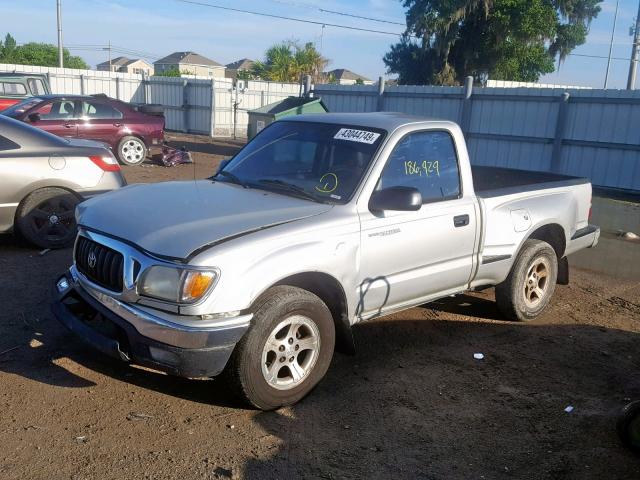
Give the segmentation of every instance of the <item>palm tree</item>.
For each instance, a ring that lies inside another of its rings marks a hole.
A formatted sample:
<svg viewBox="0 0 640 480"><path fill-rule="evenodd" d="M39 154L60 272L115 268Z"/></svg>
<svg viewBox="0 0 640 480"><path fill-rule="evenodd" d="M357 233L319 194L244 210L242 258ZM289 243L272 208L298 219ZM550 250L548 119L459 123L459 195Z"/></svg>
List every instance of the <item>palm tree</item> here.
<svg viewBox="0 0 640 480"><path fill-rule="evenodd" d="M269 48L265 54L265 60L261 62L255 62L250 73L256 77L267 80L283 82L296 82L300 80L301 75L311 75L314 81L318 81L320 78L324 69L328 63L327 59L323 58L312 43L307 43L303 46L294 41L286 41Z"/></svg>

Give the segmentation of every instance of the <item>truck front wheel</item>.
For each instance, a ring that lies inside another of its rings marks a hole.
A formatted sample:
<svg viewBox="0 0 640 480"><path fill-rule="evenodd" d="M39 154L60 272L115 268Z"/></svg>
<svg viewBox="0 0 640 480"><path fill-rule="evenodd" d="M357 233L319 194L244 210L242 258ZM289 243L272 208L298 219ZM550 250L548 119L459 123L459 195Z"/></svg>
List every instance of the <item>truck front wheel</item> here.
<svg viewBox="0 0 640 480"><path fill-rule="evenodd" d="M556 254L552 247L545 241L530 239L525 242L515 261L509 274L505 281L497 285L495 290L496 300L499 309L508 319L522 321L532 320L541 314L548 304L554 292L558 273L558 264Z"/></svg>
<svg viewBox="0 0 640 480"><path fill-rule="evenodd" d="M271 410L282 406L294 404L310 392L324 376L332 359L335 341L335 328L329 308L315 295L300 288L288 286L278 286L268 290L255 304L251 327L236 347L225 373L238 394L254 407L264 410Z"/></svg>

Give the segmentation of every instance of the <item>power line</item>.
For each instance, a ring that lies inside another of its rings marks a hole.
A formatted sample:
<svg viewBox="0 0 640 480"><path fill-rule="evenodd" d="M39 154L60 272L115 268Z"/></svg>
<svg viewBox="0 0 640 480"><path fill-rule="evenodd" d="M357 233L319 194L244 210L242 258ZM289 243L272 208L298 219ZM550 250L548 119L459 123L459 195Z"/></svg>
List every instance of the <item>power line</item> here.
<svg viewBox="0 0 640 480"><path fill-rule="evenodd" d="M304 7L326 13L344 16L353 18L362 19L375 22L390 24L396 25L405 26L405 23L370 17L364 16L343 12L332 10L324 9L312 4L301 2L281 0L272 0L273 2L299 7Z"/></svg>
<svg viewBox="0 0 640 480"><path fill-rule="evenodd" d="M328 26L338 28L381 34L397 36L401 36L403 34L391 32L344 25L298 18L266 13L229 7L192 0L173 0L178 2L217 9L260 16L298 22L303 23Z"/></svg>
<svg viewBox="0 0 640 480"><path fill-rule="evenodd" d="M591 58L604 59L606 59L610 58L608 56L594 55L585 54L569 53L568 56L573 56ZM629 61L629 59L627 58L615 57L611 57L612 60L620 60Z"/></svg>
<svg viewBox="0 0 640 480"><path fill-rule="evenodd" d="M407 24L398 22L392 21L373 18L346 13L330 10L319 8L318 11L325 13L329 13L349 17L368 20L383 23L398 25L405 27Z"/></svg>

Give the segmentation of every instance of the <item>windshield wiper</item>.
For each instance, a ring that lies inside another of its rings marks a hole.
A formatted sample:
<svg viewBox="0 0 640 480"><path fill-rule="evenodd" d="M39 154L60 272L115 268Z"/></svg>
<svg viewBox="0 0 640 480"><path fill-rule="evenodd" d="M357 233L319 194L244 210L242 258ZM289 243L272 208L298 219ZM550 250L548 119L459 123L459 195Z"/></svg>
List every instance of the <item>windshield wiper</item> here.
<svg viewBox="0 0 640 480"><path fill-rule="evenodd" d="M215 176L212 178L214 179L219 176L221 176L227 178L233 183L237 184L243 187L244 188L249 188L249 186L242 180L239 177L232 173L224 170L217 172Z"/></svg>
<svg viewBox="0 0 640 480"><path fill-rule="evenodd" d="M260 179L257 183L268 185L274 187L279 190L291 193L297 196L313 201L317 203L324 203L314 195L310 193L303 188L297 185L280 180L276 179Z"/></svg>

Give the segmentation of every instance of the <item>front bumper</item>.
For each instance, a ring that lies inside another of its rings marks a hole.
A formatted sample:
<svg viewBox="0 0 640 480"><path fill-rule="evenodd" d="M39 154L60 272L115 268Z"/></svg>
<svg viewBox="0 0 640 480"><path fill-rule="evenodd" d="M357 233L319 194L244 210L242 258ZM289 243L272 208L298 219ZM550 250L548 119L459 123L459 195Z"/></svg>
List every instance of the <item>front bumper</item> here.
<svg viewBox="0 0 640 480"><path fill-rule="evenodd" d="M248 328L251 315L242 316L220 326L210 326L202 328L187 327L169 322L117 301L108 307L79 284L70 274L66 273L57 279L52 309L54 314L62 324L95 349L117 360L141 365L182 377L210 377L219 374L224 368L236 344ZM120 312L129 319L115 313L114 309L127 307ZM167 340L160 341L150 336Z"/></svg>

